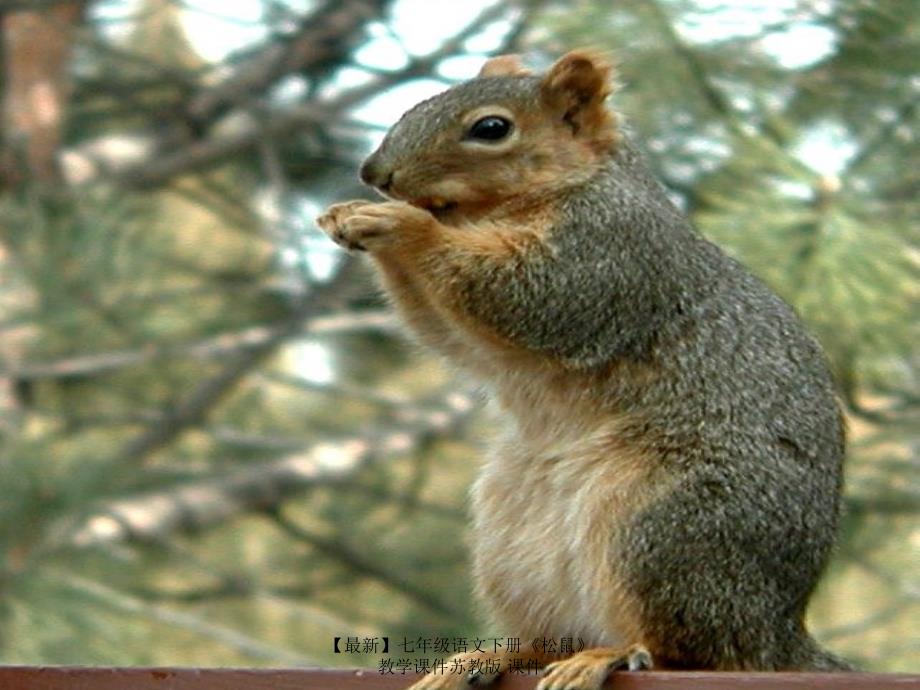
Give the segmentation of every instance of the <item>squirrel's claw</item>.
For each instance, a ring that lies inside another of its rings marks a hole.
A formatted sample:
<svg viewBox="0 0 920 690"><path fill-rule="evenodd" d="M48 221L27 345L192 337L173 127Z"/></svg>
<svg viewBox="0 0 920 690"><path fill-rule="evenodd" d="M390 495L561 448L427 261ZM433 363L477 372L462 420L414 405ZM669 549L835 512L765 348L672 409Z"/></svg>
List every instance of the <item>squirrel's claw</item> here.
<svg viewBox="0 0 920 690"><path fill-rule="evenodd" d="M354 237L347 232L346 221L363 207L369 205L369 201L357 200L334 204L329 207L326 212L316 218L316 224L339 245L346 249L364 251L365 247Z"/></svg>

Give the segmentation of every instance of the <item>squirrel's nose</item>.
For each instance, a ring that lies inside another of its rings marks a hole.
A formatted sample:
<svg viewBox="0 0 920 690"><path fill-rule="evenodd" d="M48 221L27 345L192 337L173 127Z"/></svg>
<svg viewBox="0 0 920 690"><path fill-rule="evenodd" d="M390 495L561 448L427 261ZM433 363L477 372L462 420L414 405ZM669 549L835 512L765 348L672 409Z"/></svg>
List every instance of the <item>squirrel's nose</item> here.
<svg viewBox="0 0 920 690"><path fill-rule="evenodd" d="M359 171L360 178L364 183L374 187L382 191L386 191L392 182L393 175L393 171L381 165L375 156L371 155L362 165Z"/></svg>

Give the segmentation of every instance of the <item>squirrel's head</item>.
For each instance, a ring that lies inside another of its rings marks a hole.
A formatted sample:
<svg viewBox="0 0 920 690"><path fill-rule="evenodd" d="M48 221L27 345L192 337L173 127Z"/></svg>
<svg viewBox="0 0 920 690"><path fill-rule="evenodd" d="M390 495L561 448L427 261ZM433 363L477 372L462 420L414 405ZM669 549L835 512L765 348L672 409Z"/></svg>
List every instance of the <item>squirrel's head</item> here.
<svg viewBox="0 0 920 690"><path fill-rule="evenodd" d="M603 103L612 89L612 66L598 54L590 51L572 51L561 58L541 77L525 70L515 56L500 56L487 61L477 78L452 88L411 108L391 129L378 149L362 164L360 178L386 195L438 213L453 210L472 214L512 198L524 199L543 196L580 183L590 177L615 146L617 138L616 116Z"/></svg>

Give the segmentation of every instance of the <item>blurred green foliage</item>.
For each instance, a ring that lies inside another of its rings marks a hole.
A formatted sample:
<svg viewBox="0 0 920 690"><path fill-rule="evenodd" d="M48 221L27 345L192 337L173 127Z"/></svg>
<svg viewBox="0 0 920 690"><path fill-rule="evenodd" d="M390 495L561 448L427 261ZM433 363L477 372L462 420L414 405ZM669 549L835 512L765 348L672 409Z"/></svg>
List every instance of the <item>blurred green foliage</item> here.
<svg viewBox="0 0 920 690"><path fill-rule="evenodd" d="M407 347L361 266L334 253L308 219L329 201L361 195L353 174L380 128L361 119L354 109L380 93L410 84L456 56L515 49L545 61L573 46L595 44L615 52L623 85L611 100L644 144L658 174L701 230L753 269L800 311L831 357L852 427L845 518L839 553L813 606L813 628L829 646L873 670L915 670L920 643L920 441L918 437L917 277L920 170L916 141L920 87L920 5L910 0L749 2L655 0L497 3L478 20L428 58L405 48L404 1L263 2L258 21L226 15L227 26L250 22L262 36L214 65L198 55L182 27L196 7L178 0L100 1L89 3L66 75L72 82L62 129L61 176L53 185L19 170L0 190L0 661L10 663L251 665L306 664L375 665L377 657L332 655L332 636L484 636L466 574L465 497L477 455L496 422L470 406L476 395L432 357ZM327 26L334 8L358 13L319 49L312 37ZM404 67L370 65L382 44L399 53ZM115 151L139 151L126 162Z"/></svg>

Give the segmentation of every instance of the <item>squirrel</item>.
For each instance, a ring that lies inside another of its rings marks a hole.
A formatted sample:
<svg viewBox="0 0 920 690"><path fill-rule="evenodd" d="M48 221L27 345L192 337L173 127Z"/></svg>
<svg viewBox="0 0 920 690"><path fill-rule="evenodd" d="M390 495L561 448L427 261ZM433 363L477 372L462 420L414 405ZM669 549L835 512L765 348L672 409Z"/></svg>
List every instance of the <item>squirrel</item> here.
<svg viewBox="0 0 920 690"><path fill-rule="evenodd" d="M471 488L474 590L500 630L523 640L580 637L588 647L568 655L532 650L505 654L503 661L526 658L544 669L539 690L596 690L617 668L834 671L852 667L818 645L803 625L806 605L832 550L838 519L845 440L843 419L823 352L786 303L732 258L698 234L650 172L619 115L605 104L614 89L613 66L603 53L579 49L562 56L542 76L526 70L516 55L490 58L477 76L415 106L402 116L360 168L360 178L390 200L381 202L351 201L333 205L316 221L340 246L369 253L392 304L416 337L483 381L508 423ZM496 674L424 675L412 688L431 690L486 685Z"/></svg>

